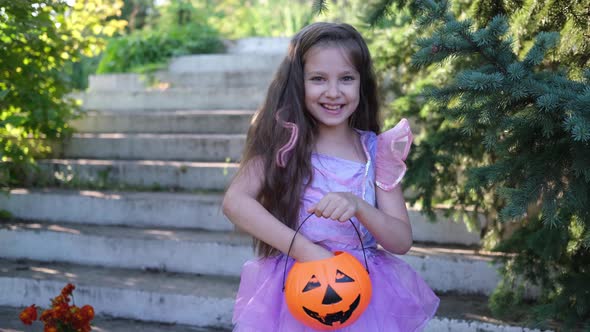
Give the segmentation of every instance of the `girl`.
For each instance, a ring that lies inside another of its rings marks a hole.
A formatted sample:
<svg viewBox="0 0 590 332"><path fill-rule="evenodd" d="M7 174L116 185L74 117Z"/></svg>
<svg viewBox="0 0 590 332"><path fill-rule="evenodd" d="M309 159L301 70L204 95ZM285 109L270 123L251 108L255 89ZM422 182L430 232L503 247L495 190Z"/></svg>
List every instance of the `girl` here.
<svg viewBox="0 0 590 332"><path fill-rule="evenodd" d="M253 235L259 259L246 262L243 268L233 316L236 331L269 332L289 332L312 331L292 317L287 308L282 291L283 268L291 240L295 237L288 262L317 260L331 257L336 250L348 251L362 261L361 244L349 219L357 225L364 242L373 288L373 295L369 306L356 322L341 331L367 332L390 331L404 332L421 330L436 311L439 300L419 276L404 262L391 254L405 254L412 245L412 234L407 211L399 183L405 171L405 160L412 138L407 121L403 120L393 129L379 136L378 105L375 82L369 51L362 37L352 26L345 24L315 23L304 28L291 40L288 52L270 86L263 106L257 113L249 130L245 150L238 173L228 188L223 201L223 213L241 229ZM296 236L294 230L309 213L314 213ZM377 249L379 243L386 251Z"/></svg>

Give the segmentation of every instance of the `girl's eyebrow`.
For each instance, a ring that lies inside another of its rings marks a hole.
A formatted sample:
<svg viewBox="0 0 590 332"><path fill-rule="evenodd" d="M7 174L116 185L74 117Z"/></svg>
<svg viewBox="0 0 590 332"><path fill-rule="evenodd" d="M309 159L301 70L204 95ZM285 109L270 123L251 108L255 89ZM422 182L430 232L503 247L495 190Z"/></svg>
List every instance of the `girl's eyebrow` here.
<svg viewBox="0 0 590 332"><path fill-rule="evenodd" d="M308 72L305 72L304 75L324 75L327 73L320 71L312 71ZM337 74L340 75L358 75L358 72L350 70L345 71Z"/></svg>

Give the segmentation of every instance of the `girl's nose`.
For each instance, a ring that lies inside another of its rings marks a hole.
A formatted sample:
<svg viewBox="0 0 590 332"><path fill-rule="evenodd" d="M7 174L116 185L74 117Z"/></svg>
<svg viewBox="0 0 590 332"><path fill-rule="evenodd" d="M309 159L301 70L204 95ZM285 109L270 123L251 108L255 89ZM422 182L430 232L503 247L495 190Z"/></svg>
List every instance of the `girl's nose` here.
<svg viewBox="0 0 590 332"><path fill-rule="evenodd" d="M334 98L338 97L340 93L340 89L338 83L336 82L330 82L332 83L328 83L326 93L325 91L326 96L330 98Z"/></svg>

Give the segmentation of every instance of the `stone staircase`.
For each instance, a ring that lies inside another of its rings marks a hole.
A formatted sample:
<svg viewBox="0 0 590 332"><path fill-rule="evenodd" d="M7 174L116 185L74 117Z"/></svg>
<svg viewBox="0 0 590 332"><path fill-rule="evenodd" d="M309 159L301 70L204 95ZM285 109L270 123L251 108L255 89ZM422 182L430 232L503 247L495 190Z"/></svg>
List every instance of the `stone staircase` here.
<svg viewBox="0 0 590 332"><path fill-rule="evenodd" d="M286 40L247 39L232 45L228 54L191 56L174 59L166 71L147 77L129 74L93 76L87 93L80 95L88 114L72 124L78 131L70 141L55 147L56 157L39 162L44 174L37 182L49 184L43 187L14 189L9 196L0 196L0 209L8 210L13 217L0 220L0 307L22 307L34 303L45 308L67 282L76 283L76 303L93 305L100 317L116 317L147 322L167 323L230 330L233 303L242 263L253 256L249 237L234 231L233 225L222 215L220 205L223 191L235 172L251 116L264 97L267 85L286 48ZM414 267L442 298L440 314L429 324L428 331L520 331L524 329L486 322L485 300L499 281L492 255L476 251L479 235L468 232L464 225L440 218L439 223L431 223L413 209L411 215L416 244L410 253L401 257ZM471 303L457 312L457 303Z"/></svg>

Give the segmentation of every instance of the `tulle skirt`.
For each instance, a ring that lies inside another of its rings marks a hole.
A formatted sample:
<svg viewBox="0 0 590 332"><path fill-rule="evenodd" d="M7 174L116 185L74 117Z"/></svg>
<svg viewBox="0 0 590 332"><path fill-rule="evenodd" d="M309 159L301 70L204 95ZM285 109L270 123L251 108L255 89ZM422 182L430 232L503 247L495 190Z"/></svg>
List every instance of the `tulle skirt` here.
<svg viewBox="0 0 590 332"><path fill-rule="evenodd" d="M373 291L371 301L365 312L353 324L337 331L346 332L404 332L421 331L435 314L439 304L439 299L417 273L406 263L397 257L380 249L367 249L367 257ZM242 269L241 280L233 313L234 332L309 332L314 330L302 324L293 317L287 307L282 289L285 256L252 260L245 263ZM363 262L362 251L346 250ZM289 258L288 269L294 262Z"/></svg>

